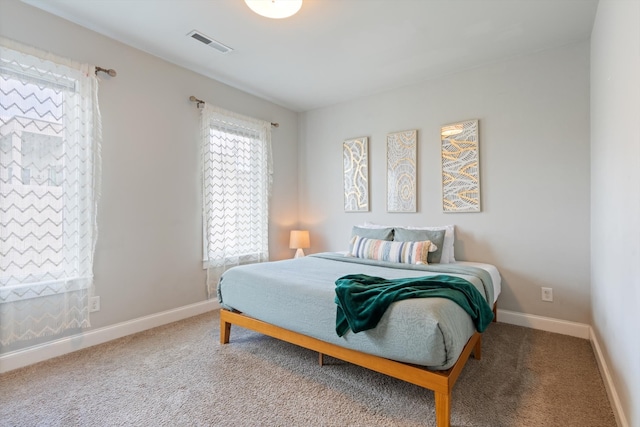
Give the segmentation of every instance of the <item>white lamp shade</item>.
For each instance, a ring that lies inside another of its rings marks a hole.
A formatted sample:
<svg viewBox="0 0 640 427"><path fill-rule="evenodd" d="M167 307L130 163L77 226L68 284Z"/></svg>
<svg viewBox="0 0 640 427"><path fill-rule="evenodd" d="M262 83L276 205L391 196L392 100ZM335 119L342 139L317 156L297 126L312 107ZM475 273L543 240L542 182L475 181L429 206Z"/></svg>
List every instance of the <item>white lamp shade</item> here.
<svg viewBox="0 0 640 427"><path fill-rule="evenodd" d="M305 230L292 230L290 234L290 242L289 246L291 249L308 248L310 247L309 231Z"/></svg>
<svg viewBox="0 0 640 427"><path fill-rule="evenodd" d="M245 2L251 10L258 14L269 18L278 19L290 17L299 11L302 5L302 0L245 0Z"/></svg>

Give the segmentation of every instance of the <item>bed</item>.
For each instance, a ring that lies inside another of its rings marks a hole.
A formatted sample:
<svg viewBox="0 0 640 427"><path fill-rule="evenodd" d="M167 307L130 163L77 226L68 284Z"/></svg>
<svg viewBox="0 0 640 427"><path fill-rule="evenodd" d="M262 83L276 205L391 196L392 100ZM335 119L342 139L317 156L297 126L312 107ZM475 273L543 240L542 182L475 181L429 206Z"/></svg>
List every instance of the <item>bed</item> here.
<svg viewBox="0 0 640 427"><path fill-rule="evenodd" d="M408 299L391 304L375 328L357 333L349 331L341 337L336 333L336 280L347 275L364 274L392 279L449 275L465 279L481 293L495 313L495 303L500 291L500 276L497 269L489 264L462 262L423 265L405 264L353 257L340 253L322 253L301 258L235 267L224 273L218 285L218 297L222 307L220 314L220 343L229 344L231 324L259 332L318 352L321 365L325 354L432 390L435 394L435 413L438 426L449 426L452 388L469 357L481 358L481 337L469 315L453 301L441 298L426 298Z"/></svg>

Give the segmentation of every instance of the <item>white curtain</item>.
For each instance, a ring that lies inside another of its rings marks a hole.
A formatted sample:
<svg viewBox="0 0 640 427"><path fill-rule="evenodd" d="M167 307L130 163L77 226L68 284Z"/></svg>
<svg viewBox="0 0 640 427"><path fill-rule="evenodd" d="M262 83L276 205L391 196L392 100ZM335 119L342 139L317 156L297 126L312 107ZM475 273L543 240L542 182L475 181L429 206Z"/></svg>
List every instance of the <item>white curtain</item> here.
<svg viewBox="0 0 640 427"><path fill-rule="evenodd" d="M271 153L271 123L239 115L213 106L206 105L201 108L203 169L203 191L204 265L207 270L207 286L209 297L215 296L217 282L224 271L236 265L266 261L269 257L268 244L268 222L269 200L272 176Z"/></svg>
<svg viewBox="0 0 640 427"><path fill-rule="evenodd" d="M16 341L58 334L69 328L90 327L88 301L93 289L93 259L96 235L96 211L99 183L100 117L97 100L98 84L93 66L77 63L0 37L0 194L0 343L4 346Z"/></svg>

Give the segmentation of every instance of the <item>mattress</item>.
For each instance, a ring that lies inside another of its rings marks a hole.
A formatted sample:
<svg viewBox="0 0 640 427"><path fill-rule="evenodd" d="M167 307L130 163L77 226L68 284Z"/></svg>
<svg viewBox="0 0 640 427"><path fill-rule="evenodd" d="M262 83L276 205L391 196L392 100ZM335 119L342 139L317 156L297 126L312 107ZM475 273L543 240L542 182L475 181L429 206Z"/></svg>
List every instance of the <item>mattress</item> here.
<svg viewBox="0 0 640 427"><path fill-rule="evenodd" d="M246 315L277 326L347 348L402 362L420 365L433 370L447 370L455 363L467 342L475 331L473 322L467 313L453 301L441 298L422 298L399 301L392 304L374 329L356 333L350 331L340 338L336 332L335 280L348 274L365 274L389 279L447 274L461 277L472 283L491 305L500 291L492 277L497 271L494 266L477 263L470 265L463 263L420 265L395 264L350 257L337 253L323 253L295 259L238 266L225 272L218 283L218 298L224 308L241 312Z"/></svg>

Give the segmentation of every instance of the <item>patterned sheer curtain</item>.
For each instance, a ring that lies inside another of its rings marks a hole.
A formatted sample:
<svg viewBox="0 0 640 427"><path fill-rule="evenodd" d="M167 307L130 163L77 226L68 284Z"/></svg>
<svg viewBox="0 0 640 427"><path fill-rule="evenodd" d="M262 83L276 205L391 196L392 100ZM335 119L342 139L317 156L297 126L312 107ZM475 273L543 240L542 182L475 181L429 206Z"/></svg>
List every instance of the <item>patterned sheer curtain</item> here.
<svg viewBox="0 0 640 427"><path fill-rule="evenodd" d="M207 270L207 287L210 298L216 294L216 286L220 276L225 270L236 265L266 261L269 257L268 246L268 222L269 200L272 176L270 123L246 117L215 107L204 105L201 110L203 166L203 193L204 265Z"/></svg>
<svg viewBox="0 0 640 427"><path fill-rule="evenodd" d="M67 329L90 327L88 301L93 289L93 258L96 235L96 207L98 195L100 132L100 118L97 100L98 85L93 66L74 62L0 37L0 343L4 346L16 341L58 334Z"/></svg>

